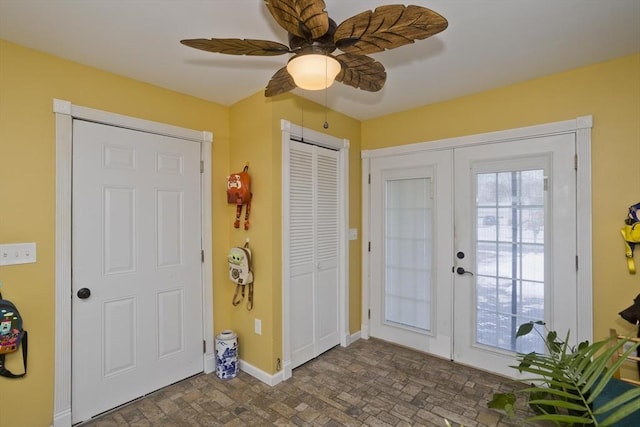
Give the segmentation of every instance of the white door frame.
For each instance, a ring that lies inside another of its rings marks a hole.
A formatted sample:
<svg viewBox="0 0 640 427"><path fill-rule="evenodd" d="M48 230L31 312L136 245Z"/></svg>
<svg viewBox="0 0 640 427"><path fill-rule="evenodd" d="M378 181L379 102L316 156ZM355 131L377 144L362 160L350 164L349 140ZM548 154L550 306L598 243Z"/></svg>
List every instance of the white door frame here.
<svg viewBox="0 0 640 427"><path fill-rule="evenodd" d="M54 99L56 154L56 220L55 243L55 323L54 400L53 427L71 427L71 418L71 326L71 216L73 119L82 119L99 123L189 140L201 144L201 153L202 247L211 250L213 240L211 214L211 148L213 137L212 132L192 130L75 105L68 101ZM204 372L209 373L215 370L213 314L212 259L209 255L204 257L201 274L203 287L203 326L205 345L203 360Z"/></svg>
<svg viewBox="0 0 640 427"><path fill-rule="evenodd" d="M338 284L339 288L338 303L338 326L341 346L346 348L350 343L349 326L348 322L349 316L348 284L349 270L348 232L349 180L349 140L335 137L295 125L286 120L281 120L282 140L282 173L284 177L287 172L289 149L291 138L338 151L339 187L338 238L339 252L338 257L339 263ZM285 208L289 192L283 179L282 201L283 205L283 234L282 251L283 265L282 272L283 286L282 290L283 360L282 380L286 380L292 376L290 325L291 320L288 308L290 303L290 281L288 275L289 268L287 256L289 250L288 227L288 213Z"/></svg>
<svg viewBox="0 0 640 427"><path fill-rule="evenodd" d="M507 130L404 145L373 150L363 150L361 154L362 162L362 270L362 314L361 337L369 339L370 277L370 266L368 246L371 234L370 227L370 211L371 207L369 178L370 168L370 159L419 152L472 146L552 135L570 133L575 134L576 146L576 166L577 170L576 185L577 237L577 250L579 262L579 268L577 272L577 316L578 330L573 332L578 342L593 340L592 262L592 218L591 187L591 138L592 116L582 116L575 119Z"/></svg>

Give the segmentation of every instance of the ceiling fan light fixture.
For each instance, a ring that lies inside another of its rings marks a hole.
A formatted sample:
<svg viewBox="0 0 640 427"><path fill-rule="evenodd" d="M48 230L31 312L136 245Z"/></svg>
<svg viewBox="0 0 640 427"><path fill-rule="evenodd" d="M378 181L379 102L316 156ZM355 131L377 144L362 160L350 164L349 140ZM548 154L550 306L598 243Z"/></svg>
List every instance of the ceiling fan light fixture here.
<svg viewBox="0 0 640 427"><path fill-rule="evenodd" d="M422 6L397 4L380 6L372 10L362 12L344 20L339 25L327 15L325 0L265 0L264 3L278 25L288 32L289 45L267 40L231 38L204 38L180 40L183 45L209 52L235 55L268 56L294 54L286 66L277 70L265 88L264 96L271 97L299 88L310 90L323 90L332 85L335 79L346 85L369 92L377 92L383 88L387 75L383 65L367 55L400 47L432 36L446 29L448 25L447 20L436 12ZM336 50L341 50L342 54L331 55Z"/></svg>
<svg viewBox="0 0 640 427"><path fill-rule="evenodd" d="M307 90L321 90L331 86L341 69L340 63L332 56L320 54L307 54L297 56L291 59L287 65L287 71L292 77L297 87Z"/></svg>

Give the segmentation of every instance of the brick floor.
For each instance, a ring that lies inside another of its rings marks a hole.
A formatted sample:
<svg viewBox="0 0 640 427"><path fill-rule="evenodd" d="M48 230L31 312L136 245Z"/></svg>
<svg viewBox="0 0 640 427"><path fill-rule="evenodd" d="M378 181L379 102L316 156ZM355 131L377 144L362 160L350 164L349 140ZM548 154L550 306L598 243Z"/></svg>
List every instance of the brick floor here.
<svg viewBox="0 0 640 427"><path fill-rule="evenodd" d="M175 384L83 424L82 427L149 426L321 426L325 427L336 426L445 426L445 417L453 426L478 427L482 426L511 427L524 425L523 419L530 415L524 407L519 407L513 419L486 407L494 392L511 390L514 384L506 379L448 361L374 339L358 341L346 348L336 347L317 358L294 370L293 377L287 381L271 387L242 372L234 379L223 381L212 374L196 376Z"/></svg>

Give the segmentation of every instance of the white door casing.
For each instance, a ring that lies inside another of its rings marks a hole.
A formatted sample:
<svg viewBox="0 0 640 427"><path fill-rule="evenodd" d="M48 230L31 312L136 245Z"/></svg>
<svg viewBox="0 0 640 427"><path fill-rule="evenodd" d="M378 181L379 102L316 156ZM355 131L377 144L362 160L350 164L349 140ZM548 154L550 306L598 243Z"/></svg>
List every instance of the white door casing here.
<svg viewBox="0 0 640 427"><path fill-rule="evenodd" d="M214 342L213 338L212 273L210 250L212 246L211 219L211 143L213 138L210 132L196 131L73 105L69 101L56 100L52 103L56 119L56 215L55 280L56 309L55 326L56 337L55 342L54 412L52 421L55 427L66 427L72 425L71 390L71 300L69 296L71 292L71 193L73 122L74 118L188 140L200 144L202 172L200 176L201 196L202 203L200 215L202 247L207 248L200 270L202 284L199 304L202 309L203 317L202 326L205 351L202 357L205 372L213 372L215 367Z"/></svg>
<svg viewBox="0 0 640 427"><path fill-rule="evenodd" d="M72 309L73 371L72 390L73 422L79 422L155 390L202 371L202 306L200 223L200 145L190 141L74 119L72 238ZM82 290L91 294L80 299Z"/></svg>
<svg viewBox="0 0 640 427"><path fill-rule="evenodd" d="M283 119L282 123L283 147L283 379L290 378L294 367L307 357L318 354L337 344L348 345L350 340L348 325L348 222L348 141L298 127ZM319 237L311 260L292 258L291 253L302 254L306 252L300 245L305 246L304 233L310 233ZM296 171L290 171L292 144L296 145L299 155L298 162L310 161L306 170L300 162ZM323 207L314 212L314 199L324 199ZM302 222L290 228L292 217ZM292 204L302 209L293 214L290 208ZM296 183L288 178L297 173ZM333 285L328 287L318 286L322 282ZM312 336L305 335L304 331L313 331ZM303 145L295 140L307 142ZM309 156L304 155L304 151L308 151Z"/></svg>
<svg viewBox="0 0 640 427"><path fill-rule="evenodd" d="M363 220L363 316L362 337L368 338L373 327L374 315L368 320L368 310L375 307L373 291L379 287L372 287L375 274L371 273L379 261L373 248L370 256L368 245L371 240L376 241L374 228L380 227L380 222L375 220L375 197L372 193L375 180L373 172L371 178L372 182L371 191L366 190L369 178L367 174L374 171L376 159L390 159L404 155L417 156L425 152L434 157L440 149L460 149L494 143L559 134L569 134L576 138L577 161L576 198L577 211L581 212L573 225L578 233L573 240L577 245L577 252L580 263L580 268L577 273L577 280L573 279L574 283L580 283L580 287L575 287L577 312L573 318L576 319L576 330L572 329L572 335L578 340L590 340L592 333L591 272L590 161L590 139L591 117L584 117L577 119L531 127L431 142L415 144L363 152ZM457 282L469 281L470 275L458 276ZM469 264L460 263L466 268L470 269ZM453 250L450 255L455 265ZM464 262L471 262L470 258L465 258ZM451 356L455 357L452 349Z"/></svg>

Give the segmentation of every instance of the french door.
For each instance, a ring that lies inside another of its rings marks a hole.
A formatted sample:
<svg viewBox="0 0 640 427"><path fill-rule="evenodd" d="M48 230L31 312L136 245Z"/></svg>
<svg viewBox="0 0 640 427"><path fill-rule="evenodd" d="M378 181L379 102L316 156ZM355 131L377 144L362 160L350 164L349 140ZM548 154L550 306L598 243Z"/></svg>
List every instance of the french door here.
<svg viewBox="0 0 640 427"><path fill-rule="evenodd" d="M572 133L511 141L375 157L370 160L371 185L370 190L370 335L503 375L515 376L515 369L509 368L515 352L544 351L541 341L531 337L514 339L518 325L531 320L544 320L550 329L575 331L577 327L576 246L576 180L574 166L575 138Z"/></svg>
<svg viewBox="0 0 640 427"><path fill-rule="evenodd" d="M540 138L456 149L454 153L455 189L455 205L454 312L454 345L453 360L512 377L513 352L545 352L543 343L535 334L516 339L515 334L520 324L530 321L544 320L548 327L562 333L577 330L576 243L576 195L574 162L575 146L573 134L565 134Z"/></svg>
<svg viewBox="0 0 640 427"><path fill-rule="evenodd" d="M450 170L452 155L450 151L431 152L374 159L371 163L371 263L372 267L370 325L372 336L447 358L450 356L452 319L450 313L452 300L450 267L453 242L450 237L453 231L453 219L450 215L453 185Z"/></svg>

